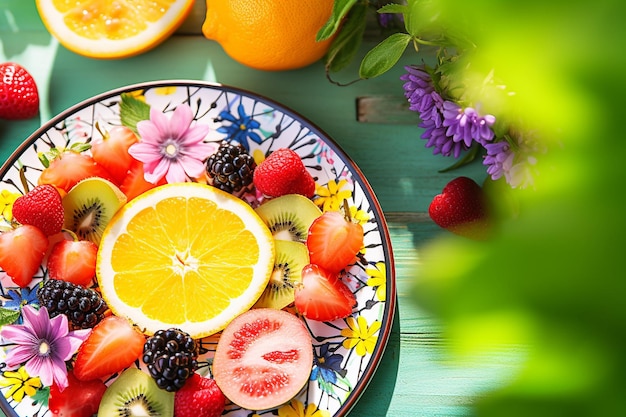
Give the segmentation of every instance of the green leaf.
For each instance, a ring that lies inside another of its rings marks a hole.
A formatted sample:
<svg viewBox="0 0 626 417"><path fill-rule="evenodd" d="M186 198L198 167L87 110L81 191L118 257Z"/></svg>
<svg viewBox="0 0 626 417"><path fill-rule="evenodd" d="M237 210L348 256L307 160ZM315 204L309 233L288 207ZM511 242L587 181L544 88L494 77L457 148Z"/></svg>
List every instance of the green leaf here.
<svg viewBox="0 0 626 417"><path fill-rule="evenodd" d="M143 101L136 98L130 94L126 93L121 94L120 109L120 116L122 124L128 127L136 133L138 133L136 126L139 121L150 119L150 106Z"/></svg>
<svg viewBox="0 0 626 417"><path fill-rule="evenodd" d="M348 13L352 7L356 2L356 0L335 0L334 3L332 13L328 21L324 25L318 32L316 37L316 41L323 41L333 36L338 29L343 19Z"/></svg>
<svg viewBox="0 0 626 417"><path fill-rule="evenodd" d="M392 3L380 7L377 11L377 13L396 13L403 14L407 11L407 6L405 5L404 5Z"/></svg>
<svg viewBox="0 0 626 417"><path fill-rule="evenodd" d="M33 399L33 404L36 405L41 405L47 407L48 407L49 403L50 392L50 388L51 387L47 386L46 387L38 388L34 395L30 397Z"/></svg>
<svg viewBox="0 0 626 417"><path fill-rule="evenodd" d="M420 13L420 6L421 0L408 0L406 8L404 14L405 26L408 33L410 35L417 38L419 36L422 24L422 17Z"/></svg>
<svg viewBox="0 0 626 417"><path fill-rule="evenodd" d="M91 148L91 145L88 143L76 142L71 145L68 149L76 152L81 153Z"/></svg>
<svg viewBox="0 0 626 417"><path fill-rule="evenodd" d="M359 3L349 13L342 29L333 41L325 58L326 68L331 72L338 72L350 63L354 58L361 44L367 21L367 6L363 4Z"/></svg>
<svg viewBox="0 0 626 417"><path fill-rule="evenodd" d="M402 33L396 33L391 35L377 45L365 55L360 65L359 74L361 78L366 79L378 76L384 73L393 67L401 57L412 38L408 34Z"/></svg>
<svg viewBox="0 0 626 417"><path fill-rule="evenodd" d="M12 310L4 308L0 308L0 327L5 325L14 323L18 318L20 314L20 312L15 310Z"/></svg>

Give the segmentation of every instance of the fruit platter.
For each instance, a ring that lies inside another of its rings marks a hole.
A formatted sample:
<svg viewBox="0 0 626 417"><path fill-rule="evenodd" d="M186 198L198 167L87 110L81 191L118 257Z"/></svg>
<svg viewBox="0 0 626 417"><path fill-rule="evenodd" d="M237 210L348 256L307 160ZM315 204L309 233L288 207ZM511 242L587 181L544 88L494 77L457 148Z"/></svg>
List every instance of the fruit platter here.
<svg viewBox="0 0 626 417"><path fill-rule="evenodd" d="M99 95L76 105L49 121L25 141L0 168L0 405L6 416L221 416L346 416L362 394L380 363L391 332L396 300L395 274L389 234L380 205L360 169L330 137L301 115L270 99L234 87L196 81L168 80L131 85Z"/></svg>

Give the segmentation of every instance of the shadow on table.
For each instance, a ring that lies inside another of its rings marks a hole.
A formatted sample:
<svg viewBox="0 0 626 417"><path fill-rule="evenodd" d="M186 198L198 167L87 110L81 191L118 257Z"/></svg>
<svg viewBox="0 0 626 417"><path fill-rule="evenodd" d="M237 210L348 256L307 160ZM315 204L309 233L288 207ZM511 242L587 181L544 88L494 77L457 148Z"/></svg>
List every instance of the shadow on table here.
<svg viewBox="0 0 626 417"><path fill-rule="evenodd" d="M398 306L396 304L396 310L389 340L381 361L369 384L360 397L361 398L350 412L348 416L366 416L370 417L387 416L389 408L395 389L399 367L400 353L400 322Z"/></svg>
<svg viewBox="0 0 626 417"><path fill-rule="evenodd" d="M24 36L23 33L33 33L33 30L38 30L43 29L43 25L39 18L35 18L32 16L39 16L34 2L29 1L21 2L16 1L0 13L0 33L2 37L0 44L0 55L10 59L15 56L21 55L29 46L33 45L44 46L48 45L51 37L45 30L40 31L44 36Z"/></svg>

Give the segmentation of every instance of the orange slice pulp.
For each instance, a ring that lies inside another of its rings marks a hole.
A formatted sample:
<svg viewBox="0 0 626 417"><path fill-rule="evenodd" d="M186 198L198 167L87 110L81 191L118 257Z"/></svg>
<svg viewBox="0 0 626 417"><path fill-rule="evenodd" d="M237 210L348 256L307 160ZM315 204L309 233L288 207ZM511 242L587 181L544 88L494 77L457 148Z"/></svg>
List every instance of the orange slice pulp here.
<svg viewBox="0 0 626 417"><path fill-rule="evenodd" d="M123 58L144 52L159 44L172 34L183 22L193 7L195 0L36 0L37 9L46 28L60 43L73 52L92 58Z"/></svg>
<svg viewBox="0 0 626 417"><path fill-rule="evenodd" d="M153 334L157 329L178 328L198 339L221 331L232 319L250 308L264 291L273 270L275 253L273 237L267 227L250 206L236 197L210 186L197 183L177 183L160 186L137 197L117 212L103 233L97 257L97 278L103 297L114 314L128 318L147 334Z"/></svg>

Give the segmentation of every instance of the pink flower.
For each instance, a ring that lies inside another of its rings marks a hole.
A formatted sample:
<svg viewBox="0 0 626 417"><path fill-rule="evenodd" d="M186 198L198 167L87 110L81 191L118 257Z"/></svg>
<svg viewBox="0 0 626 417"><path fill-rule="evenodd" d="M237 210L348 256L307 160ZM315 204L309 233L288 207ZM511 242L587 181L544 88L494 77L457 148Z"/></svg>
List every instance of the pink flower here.
<svg viewBox="0 0 626 417"><path fill-rule="evenodd" d="M192 128L193 116L191 108L185 104L177 106L170 120L163 113L153 108L150 111L150 120L141 121L137 123L137 129L141 140L130 147L129 152L134 158L144 163L144 177L146 181L154 184L164 177L168 183L181 182L200 177L203 173L205 168L203 161L218 148L215 144L203 142L209 130L208 125L195 124Z"/></svg>
<svg viewBox="0 0 626 417"><path fill-rule="evenodd" d="M69 331L67 317L63 314L50 319L47 308L43 307L39 310L27 304L22 310L23 318L23 325L8 325L2 328L0 334L6 341L17 345L8 352L5 361L8 368L15 368L25 364L25 370L30 375L39 376L42 383L46 386L51 386L54 381L61 391L68 386L66 361L70 359L91 331L90 329Z"/></svg>

